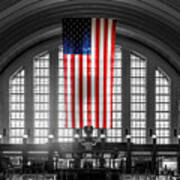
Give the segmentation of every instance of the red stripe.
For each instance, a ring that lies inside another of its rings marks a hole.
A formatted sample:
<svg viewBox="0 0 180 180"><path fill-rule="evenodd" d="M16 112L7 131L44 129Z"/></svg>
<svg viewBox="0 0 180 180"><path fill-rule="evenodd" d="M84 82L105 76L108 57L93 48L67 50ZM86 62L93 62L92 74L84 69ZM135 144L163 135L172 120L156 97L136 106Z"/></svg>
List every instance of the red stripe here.
<svg viewBox="0 0 180 180"><path fill-rule="evenodd" d="M103 95L104 96L103 99L103 128L106 128L107 126L107 50L108 42L107 44L108 36L108 21L109 20L105 19L105 24L104 28L105 26L104 35L104 77L102 78L104 78L103 82L104 80L103 87L104 85L103 90L104 90Z"/></svg>
<svg viewBox="0 0 180 180"><path fill-rule="evenodd" d="M95 114L96 124L96 128L99 128L99 51L100 35L100 19L97 19L96 22L96 33L95 37L96 35L95 41L96 39L95 52Z"/></svg>
<svg viewBox="0 0 180 180"><path fill-rule="evenodd" d="M83 128L83 56L81 53L79 56L79 103L80 117L80 128Z"/></svg>
<svg viewBox="0 0 180 180"><path fill-rule="evenodd" d="M87 121L88 126L91 126L91 59L89 55L87 55L87 119L88 123Z"/></svg>
<svg viewBox="0 0 180 180"><path fill-rule="evenodd" d="M110 94L111 92L110 98L111 96L111 107L110 111L111 109L110 114L111 112L110 117L110 127L113 128L113 80L114 66L114 62L115 46L115 25L116 25L114 20L113 19L112 31L112 35L111 50L111 87Z"/></svg>
<svg viewBox="0 0 180 180"><path fill-rule="evenodd" d="M71 55L71 111L72 111L71 116L72 118L71 117L72 121L72 128L75 128L75 55Z"/></svg>
<svg viewBox="0 0 180 180"><path fill-rule="evenodd" d="M67 55L65 54L64 53L63 58L64 64L63 62L64 66L64 86L65 92L64 90L65 94L65 128L69 127L68 126L68 111L67 96Z"/></svg>

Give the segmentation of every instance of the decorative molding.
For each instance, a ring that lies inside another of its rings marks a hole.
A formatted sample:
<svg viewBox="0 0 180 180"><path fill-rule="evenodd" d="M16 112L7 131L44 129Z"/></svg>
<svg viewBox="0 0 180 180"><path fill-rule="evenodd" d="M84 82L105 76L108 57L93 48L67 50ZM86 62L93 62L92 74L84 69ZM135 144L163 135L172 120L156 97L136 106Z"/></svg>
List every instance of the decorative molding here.
<svg viewBox="0 0 180 180"><path fill-rule="evenodd" d="M10 7L13 6L23 0L1 0L0 3L0 12L5 10Z"/></svg>
<svg viewBox="0 0 180 180"><path fill-rule="evenodd" d="M179 12L174 12L171 7L165 5L165 0L151 0L153 1L145 0L113 0L109 1L105 0L75 0L71 1L65 0L33 0L29 1L25 0L17 0L18 3L4 11L0 15L0 71L12 60L4 61L10 55L7 52L14 47L18 50L18 46L22 46L20 42L27 44L24 40L29 42L34 34L41 31L42 34L49 34L48 29L50 27L60 27L62 17L109 17L114 17L119 19L118 24L120 28L125 26L143 33L155 38L159 44L164 44L177 54L180 54L180 19ZM41 41L46 41L49 35L44 37ZM178 62L173 65L175 66L180 63ZM35 43L39 43L37 39ZM6 58L3 58L6 54ZM172 61L178 61L178 59ZM17 55L20 55L16 52Z"/></svg>

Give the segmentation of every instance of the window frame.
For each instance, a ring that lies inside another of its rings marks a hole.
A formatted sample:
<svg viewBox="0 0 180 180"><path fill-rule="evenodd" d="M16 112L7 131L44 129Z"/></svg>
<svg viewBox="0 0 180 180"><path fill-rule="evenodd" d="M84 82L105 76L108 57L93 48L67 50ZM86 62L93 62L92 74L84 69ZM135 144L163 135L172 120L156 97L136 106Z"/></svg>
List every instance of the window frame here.
<svg viewBox="0 0 180 180"><path fill-rule="evenodd" d="M154 68L158 66L160 66L168 75L172 80L171 85L172 85L171 106L171 113L176 116L172 116L171 123L171 137L169 138L173 139L174 143L173 130L179 125L178 120L178 108L177 101L175 100L178 96L178 92L179 86L176 82L180 79L179 76L172 67L172 66L165 61L164 58L160 57L157 53L149 49L141 44L127 38L123 36L117 36L116 43L121 46L122 49L127 51L129 52L133 51L140 54L141 56L145 56L149 62L150 58L151 61L151 66ZM8 112L9 106L7 102L9 102L8 95L5 91L7 91L8 86L6 81L19 67L23 65L27 71L28 72L28 68L27 61L30 65L33 58L33 57L39 54L48 50L50 52L57 48L61 42L59 39L60 37L58 38L54 38L41 43L39 45L35 46L32 48L23 53L20 57L15 58L15 60L6 67L2 74L2 78L1 80L3 85L2 88L3 94L6 96L3 96L3 101L5 105L2 109L3 111L6 107L7 109L2 114L2 127L8 129L9 125L8 118L9 113ZM124 127L122 131L123 141L126 141L125 136L126 138L125 129L130 130L130 126L129 117L123 114L125 114L124 112L122 115L122 119L127 119L127 122L122 121L122 127ZM147 135L147 143L151 143L152 141L151 137L149 135L149 128L155 129L154 128L154 122L147 122ZM33 123L31 123L31 127L28 127L30 131L30 136L33 136ZM31 76L30 73L27 73L25 78L27 79L27 77ZM122 105L125 101L122 97ZM27 108L25 114L29 114ZM151 116L151 118L147 117L147 119L151 119L155 118ZM8 142L8 135L5 141ZM50 127L51 131L54 127ZM130 97L127 97L128 102ZM126 106L128 107L128 105L126 102ZM27 127L25 124L25 128L27 129ZM148 111L149 107L147 107Z"/></svg>

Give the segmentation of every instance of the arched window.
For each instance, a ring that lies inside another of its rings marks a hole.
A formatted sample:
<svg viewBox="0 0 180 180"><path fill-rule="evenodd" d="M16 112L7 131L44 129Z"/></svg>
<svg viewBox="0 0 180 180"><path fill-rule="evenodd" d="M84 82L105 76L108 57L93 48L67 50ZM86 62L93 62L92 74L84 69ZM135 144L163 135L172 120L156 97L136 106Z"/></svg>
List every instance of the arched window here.
<svg viewBox="0 0 180 180"><path fill-rule="evenodd" d="M147 70L146 60L134 54L131 54L130 59L130 84L131 88L130 92L131 96L130 101L131 107L130 114L131 130L132 142L140 144L142 144L146 142L146 92L147 94L146 81L147 77L146 76L146 68Z"/></svg>
<svg viewBox="0 0 180 180"><path fill-rule="evenodd" d="M65 97L64 80L64 73L63 56L63 48L61 47L59 48L58 61L58 141L61 142L72 142L73 140L73 128L65 128ZM69 91L68 89L68 93L70 93ZM70 124L72 123L70 122L69 122ZM69 103L71 103L70 101Z"/></svg>
<svg viewBox="0 0 180 180"><path fill-rule="evenodd" d="M113 84L114 84L113 87L113 126L112 130L111 128L107 129L107 142L121 142L122 140L122 55L121 48L118 46L116 46L115 53L114 69Z"/></svg>
<svg viewBox="0 0 180 180"><path fill-rule="evenodd" d="M48 141L49 128L50 114L50 65L50 58L48 53L46 53L35 57L33 63L33 89L34 109L34 142L40 144L49 142Z"/></svg>
<svg viewBox="0 0 180 180"><path fill-rule="evenodd" d="M25 70L22 68L16 72L10 77L9 82L9 142L12 143L17 144L22 143L22 138L24 134L25 118L25 76Z"/></svg>
<svg viewBox="0 0 180 180"><path fill-rule="evenodd" d="M171 121L170 123L171 113L171 81L167 74L161 69L159 67L155 72L155 85L156 83L155 90L155 102L156 104L155 109L156 113L155 118L155 122L157 139L157 143L162 144L168 144L170 140L170 127Z"/></svg>
<svg viewBox="0 0 180 180"><path fill-rule="evenodd" d="M175 71L158 57L154 52L152 55L150 50L144 51L138 50L138 46L130 45L131 42L116 44L115 53L113 77L113 100L112 104L113 110L113 127L106 129L106 142L109 143L125 142L127 133L131 135L132 143L139 144L152 143L152 133L157 135L157 143L162 144L170 143L171 137L171 113L176 110L171 107L174 96L170 95L172 91ZM39 144L43 144L48 142L48 135L53 133L57 142L74 142L74 130L70 125L67 129L65 125L66 121L65 116L65 98L63 49L58 42L53 41L53 45L39 46L37 51L28 54L27 58L22 58L20 63L17 63L14 69L9 65L10 71L12 76L8 75L9 81L9 143L22 143L22 138L24 133L30 132L31 142ZM93 134L94 138L98 136L98 129L94 128ZM72 93L70 86L67 93ZM78 107L74 110L78 111ZM96 112L92 110L92 114ZM27 117L32 114L32 117ZM150 136L150 129L152 132ZM106 104L110 105L110 102ZM78 128L78 120L77 125Z"/></svg>

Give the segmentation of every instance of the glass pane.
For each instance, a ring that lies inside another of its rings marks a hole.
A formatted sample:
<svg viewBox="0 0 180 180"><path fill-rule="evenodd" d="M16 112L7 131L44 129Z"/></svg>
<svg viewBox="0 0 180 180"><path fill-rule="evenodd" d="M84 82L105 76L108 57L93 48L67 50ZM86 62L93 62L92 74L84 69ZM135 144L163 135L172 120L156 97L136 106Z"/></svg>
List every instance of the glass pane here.
<svg viewBox="0 0 180 180"><path fill-rule="evenodd" d="M171 90L171 85L169 77L160 69L157 69L155 73L155 86L156 84L155 91L155 99L156 107L155 105L156 117L156 124L155 122L156 127L157 143L162 144L168 144L170 141L170 115L171 111L170 110L171 100L170 88Z"/></svg>
<svg viewBox="0 0 180 180"><path fill-rule="evenodd" d="M22 140L24 133L25 111L24 113L25 105L25 93L24 95L25 89L25 70L23 69L21 69L12 76L9 81L9 132L9 142L14 144L18 144L23 142Z"/></svg>
<svg viewBox="0 0 180 180"><path fill-rule="evenodd" d="M146 60L134 54L131 54L130 60L130 83L131 87L130 89L131 99L130 97L131 109L130 113L131 117L131 130L132 142L138 144L142 144L146 142Z"/></svg>
<svg viewBox="0 0 180 180"><path fill-rule="evenodd" d="M41 56L37 56L34 60L33 82L34 84L33 88L34 106L34 142L40 144L47 143L48 139L49 125L49 112L50 110L49 103L50 94L49 96L50 90L50 59L49 54L45 54Z"/></svg>

